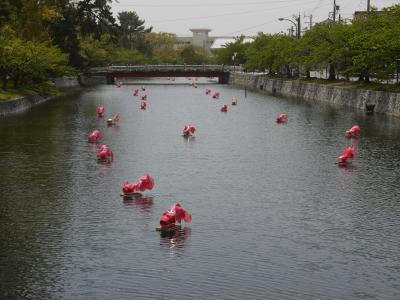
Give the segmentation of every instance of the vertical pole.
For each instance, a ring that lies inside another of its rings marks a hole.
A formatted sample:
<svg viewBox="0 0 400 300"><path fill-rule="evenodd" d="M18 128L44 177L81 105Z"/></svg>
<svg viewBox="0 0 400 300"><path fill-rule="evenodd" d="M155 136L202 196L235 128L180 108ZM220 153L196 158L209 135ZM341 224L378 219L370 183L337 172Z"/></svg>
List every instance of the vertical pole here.
<svg viewBox="0 0 400 300"><path fill-rule="evenodd" d="M367 0L367 11L369 14L370 10L370 0Z"/></svg>
<svg viewBox="0 0 400 300"><path fill-rule="evenodd" d="M297 19L297 38L300 39L301 33L301 21L300 12Z"/></svg>
<svg viewBox="0 0 400 300"><path fill-rule="evenodd" d="M310 18L310 22L309 27L310 25L310 30L311 30L313 25L312 21L312 17L313 17L311 13Z"/></svg>
<svg viewBox="0 0 400 300"><path fill-rule="evenodd" d="M336 0L334 0L333 11L333 24L335 24L336 20Z"/></svg>

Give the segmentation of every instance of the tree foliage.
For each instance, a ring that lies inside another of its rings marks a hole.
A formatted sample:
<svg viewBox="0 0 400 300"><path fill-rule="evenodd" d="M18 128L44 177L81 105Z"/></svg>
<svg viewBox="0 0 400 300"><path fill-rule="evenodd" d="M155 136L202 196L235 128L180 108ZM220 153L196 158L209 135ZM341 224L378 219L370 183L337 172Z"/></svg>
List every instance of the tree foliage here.
<svg viewBox="0 0 400 300"><path fill-rule="evenodd" d="M217 61L221 63L232 63L232 53L237 53L238 60L249 70L268 70L272 76L284 74L288 76L300 74L308 77L310 70L329 70L329 78L333 80L338 76L346 77L356 76L368 83L370 77L383 81L391 79L396 70L400 65L400 5L394 5L381 12L373 11L364 18L355 19L351 24L342 24L320 23L316 25L299 39L279 34L260 34L254 38L254 42L246 46L241 43L240 39L228 45L217 53Z"/></svg>

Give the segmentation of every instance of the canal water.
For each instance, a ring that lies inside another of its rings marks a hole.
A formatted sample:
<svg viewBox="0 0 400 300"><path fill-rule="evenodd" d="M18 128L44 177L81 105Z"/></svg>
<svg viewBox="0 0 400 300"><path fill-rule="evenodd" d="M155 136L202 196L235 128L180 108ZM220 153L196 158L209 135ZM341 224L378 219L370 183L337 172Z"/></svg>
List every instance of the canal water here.
<svg viewBox="0 0 400 300"><path fill-rule="evenodd" d="M148 97L147 111L140 110L140 101L131 91L141 85L100 86L35 107L30 112L0 119L0 299L400 299L400 120L376 115L366 116L363 112L348 111L255 93L230 86L203 84L196 89L188 85L159 85L149 81L146 86ZM163 235L155 231L163 211L178 200L193 216L193 222L173 234ZM155 187L140 199L125 201L120 197L121 184L126 180L133 181L147 172L155 178ZM356 145L358 153L352 166L340 169L334 162L350 141L344 137L344 131L359 122L363 136ZM103 141L114 152L115 160L109 165L96 163L96 145L86 143L86 135L95 128L104 131ZM105 120L96 118L96 106L104 104L107 117L120 112L122 118L117 127L106 127ZM189 123L197 127L195 138L187 140L181 136L183 126ZM286 112L290 118L286 125L275 124L275 115ZM218 101L203 92L206 86L222 94ZM238 98L238 106L230 106L232 95ZM228 113L220 113L220 106L228 104Z"/></svg>

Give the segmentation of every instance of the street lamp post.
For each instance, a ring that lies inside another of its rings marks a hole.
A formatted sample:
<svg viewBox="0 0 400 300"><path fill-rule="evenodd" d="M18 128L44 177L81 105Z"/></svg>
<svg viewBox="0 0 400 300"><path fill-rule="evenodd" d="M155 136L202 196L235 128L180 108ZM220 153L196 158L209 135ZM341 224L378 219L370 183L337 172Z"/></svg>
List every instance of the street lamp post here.
<svg viewBox="0 0 400 300"><path fill-rule="evenodd" d="M294 17L294 18L296 21L295 23L293 20L285 18L278 18L279 21L281 21L285 20L290 22L295 26L296 30L296 36L299 40L301 34L301 30L300 26L301 28L300 21L300 14L298 17Z"/></svg>
<svg viewBox="0 0 400 300"><path fill-rule="evenodd" d="M237 55L237 52L233 52L235 53L232 55L232 61L234 69L234 73L235 71L235 59Z"/></svg>

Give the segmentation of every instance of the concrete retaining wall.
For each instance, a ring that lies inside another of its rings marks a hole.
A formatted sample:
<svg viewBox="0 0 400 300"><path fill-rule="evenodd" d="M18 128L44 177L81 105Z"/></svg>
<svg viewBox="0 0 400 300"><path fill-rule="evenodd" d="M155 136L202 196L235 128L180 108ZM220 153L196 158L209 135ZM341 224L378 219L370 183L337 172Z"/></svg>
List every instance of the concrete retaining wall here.
<svg viewBox="0 0 400 300"><path fill-rule="evenodd" d="M40 104L56 97L45 97L38 95L31 95L33 96L28 96L16 99L5 101L0 101L0 117L25 111L29 109L33 106Z"/></svg>
<svg viewBox="0 0 400 300"><path fill-rule="evenodd" d="M330 87L323 85L296 80L272 79L263 75L240 73L232 73L230 77L230 84L232 84L259 90L278 96L299 98L309 102L324 102L339 106L354 108L364 110L368 107L374 107L374 112L386 114L400 117L400 94L396 93L383 92L337 87Z"/></svg>
<svg viewBox="0 0 400 300"><path fill-rule="evenodd" d="M93 76L81 75L77 78L79 78L79 83L84 86L91 86L96 85L107 84L107 80L106 76Z"/></svg>
<svg viewBox="0 0 400 300"><path fill-rule="evenodd" d="M33 95L5 101L0 101L0 118L8 115L17 113L25 111L29 109L34 106L56 98L55 96L44 96L36 94L37 95ZM79 88L80 86L79 82L77 77L69 77L67 78L58 78L54 80L56 87L66 91L70 90L72 88Z"/></svg>

